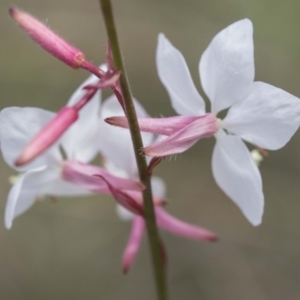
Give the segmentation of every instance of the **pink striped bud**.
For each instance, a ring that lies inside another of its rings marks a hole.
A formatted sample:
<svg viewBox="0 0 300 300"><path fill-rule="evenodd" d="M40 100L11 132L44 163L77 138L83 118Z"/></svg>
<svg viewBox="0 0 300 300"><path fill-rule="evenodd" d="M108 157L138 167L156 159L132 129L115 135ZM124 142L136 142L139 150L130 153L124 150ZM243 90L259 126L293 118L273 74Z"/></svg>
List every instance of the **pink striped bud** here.
<svg viewBox="0 0 300 300"><path fill-rule="evenodd" d="M9 12L11 16L24 31L38 44L48 52L71 67L75 69L81 67L85 60L84 54L79 50L74 47L68 43L52 31L46 26L42 23L30 15L16 8L10 8Z"/></svg>
<svg viewBox="0 0 300 300"><path fill-rule="evenodd" d="M52 121L49 122L34 138L25 148L22 152L18 158L15 163L16 166L21 166L30 162L46 150L57 141L60 137L78 118L78 111L73 107L65 107L59 111Z"/></svg>

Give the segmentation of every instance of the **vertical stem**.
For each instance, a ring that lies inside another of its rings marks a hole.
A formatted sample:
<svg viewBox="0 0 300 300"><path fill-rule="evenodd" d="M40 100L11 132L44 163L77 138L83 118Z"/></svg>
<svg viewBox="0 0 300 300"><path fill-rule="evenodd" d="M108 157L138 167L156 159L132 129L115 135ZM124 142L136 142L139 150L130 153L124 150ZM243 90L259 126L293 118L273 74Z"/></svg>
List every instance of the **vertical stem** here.
<svg viewBox="0 0 300 300"><path fill-rule="evenodd" d="M145 158L141 153L143 145L131 92L123 63L120 49L117 37L116 29L113 16L112 8L110 0L100 0L100 4L105 22L107 33L110 43L115 65L117 69L121 70L120 83L127 117L136 158L139 174L140 181L146 186L143 196L146 226L148 234L155 276L158 300L167 300L167 292L165 276L164 272L158 232L154 211L150 177L147 173L147 163Z"/></svg>

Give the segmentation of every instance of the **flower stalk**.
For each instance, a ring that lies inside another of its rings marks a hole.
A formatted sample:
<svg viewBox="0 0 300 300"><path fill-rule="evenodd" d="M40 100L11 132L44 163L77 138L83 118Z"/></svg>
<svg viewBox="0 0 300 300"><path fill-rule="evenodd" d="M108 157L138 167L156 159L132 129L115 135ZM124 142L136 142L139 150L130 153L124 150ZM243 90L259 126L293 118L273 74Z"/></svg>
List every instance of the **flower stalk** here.
<svg viewBox="0 0 300 300"><path fill-rule="evenodd" d="M147 163L145 157L141 153L141 149L143 148L143 144L131 93L125 69L123 63L116 30L111 3L111 0L100 0L100 4L105 23L107 33L115 66L119 70L121 71L120 80L119 80L124 102L125 112L128 120L130 132L133 144L135 155L139 173L139 178L146 188L143 194L144 210L144 214L152 258L155 276L158 300L167 300L167 293L165 273L161 254L159 239L159 235L156 223L151 186L150 177L147 171Z"/></svg>

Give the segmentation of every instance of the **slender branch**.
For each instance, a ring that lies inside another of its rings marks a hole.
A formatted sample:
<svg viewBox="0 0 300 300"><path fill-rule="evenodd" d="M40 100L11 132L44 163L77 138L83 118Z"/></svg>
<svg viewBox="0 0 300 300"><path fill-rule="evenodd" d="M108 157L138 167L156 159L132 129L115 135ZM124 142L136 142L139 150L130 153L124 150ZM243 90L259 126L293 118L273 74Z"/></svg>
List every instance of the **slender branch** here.
<svg viewBox="0 0 300 300"><path fill-rule="evenodd" d="M147 163L145 158L141 153L143 146L143 144L139 128L136 114L131 92L123 63L120 49L117 37L116 29L110 0L100 0L100 4L105 22L107 33L110 43L115 65L117 69L121 71L120 82L121 89L123 96L124 103L135 153L136 160L138 168L140 181L146 186L143 196L146 226L149 240L156 282L157 292L159 300L167 300L167 292L165 276L162 259L158 231L155 218L150 178L149 174L147 172Z"/></svg>

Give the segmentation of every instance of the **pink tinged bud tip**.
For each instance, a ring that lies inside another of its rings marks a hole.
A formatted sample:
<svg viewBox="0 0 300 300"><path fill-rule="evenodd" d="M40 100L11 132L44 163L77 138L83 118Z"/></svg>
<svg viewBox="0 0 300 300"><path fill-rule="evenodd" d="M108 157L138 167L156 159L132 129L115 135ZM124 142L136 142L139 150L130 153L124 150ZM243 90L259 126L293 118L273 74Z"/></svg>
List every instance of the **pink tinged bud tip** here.
<svg viewBox="0 0 300 300"><path fill-rule="evenodd" d="M83 53L68 43L56 34L46 26L42 23L30 15L16 8L10 8L9 12L11 16L17 23L31 38L33 40L48 52L71 67L75 69L81 67L85 62L85 58Z"/></svg>
<svg viewBox="0 0 300 300"><path fill-rule="evenodd" d="M21 166L26 164L30 162L46 150L57 141L62 134L78 119L78 112L75 108L71 107L65 107L59 111L52 121L49 122L33 139L25 148L17 159L15 163L16 166Z"/></svg>
<svg viewBox="0 0 300 300"><path fill-rule="evenodd" d="M144 231L145 227L145 223L143 218L139 216L135 216L132 222L132 225L130 234L129 239L124 251L122 260L123 272L125 274L129 271L139 250Z"/></svg>

